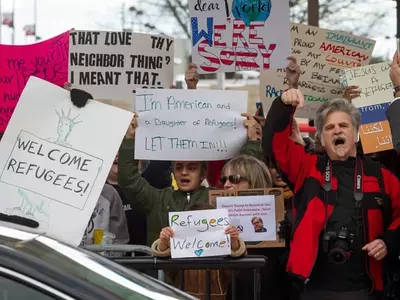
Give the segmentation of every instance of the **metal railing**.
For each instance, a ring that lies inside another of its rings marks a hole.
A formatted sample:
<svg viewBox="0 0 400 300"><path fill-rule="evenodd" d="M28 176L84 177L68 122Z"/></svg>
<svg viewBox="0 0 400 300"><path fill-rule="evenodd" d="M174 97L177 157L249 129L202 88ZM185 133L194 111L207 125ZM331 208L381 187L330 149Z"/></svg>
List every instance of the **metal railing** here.
<svg viewBox="0 0 400 300"><path fill-rule="evenodd" d="M264 256L246 256L248 257L236 258L214 257L177 259L150 257L110 257L113 261L122 265L128 268L142 270L162 270L164 271L179 270L180 282L179 288L184 291L184 270L206 270L205 295L207 300L211 299L211 275L210 270L227 269L232 270L232 280L231 284L232 294L232 300L236 300L236 279L237 271L253 269L253 287L254 299L256 300L260 299L260 269L264 267L267 262L267 258Z"/></svg>
<svg viewBox="0 0 400 300"><path fill-rule="evenodd" d="M141 253L150 256L152 256L152 252L151 248L146 246L140 245L117 244L100 244L102 245L96 244L86 244L88 245L83 245L80 247L89 251L97 253L106 252L127 253L132 253L132 257L136 253Z"/></svg>

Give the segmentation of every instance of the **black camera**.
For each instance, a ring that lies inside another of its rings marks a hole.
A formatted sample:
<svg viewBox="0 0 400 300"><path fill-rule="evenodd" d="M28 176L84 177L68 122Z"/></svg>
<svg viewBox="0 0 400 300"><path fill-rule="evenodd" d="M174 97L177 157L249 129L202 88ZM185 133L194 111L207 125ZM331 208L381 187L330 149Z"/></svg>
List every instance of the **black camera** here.
<svg viewBox="0 0 400 300"><path fill-rule="evenodd" d="M328 254L328 258L329 262L336 264L344 264L348 261L350 257L350 253L351 245L354 241L355 235L351 233L348 227L342 226L339 233L330 231L325 232L323 239L324 247L324 251Z"/></svg>

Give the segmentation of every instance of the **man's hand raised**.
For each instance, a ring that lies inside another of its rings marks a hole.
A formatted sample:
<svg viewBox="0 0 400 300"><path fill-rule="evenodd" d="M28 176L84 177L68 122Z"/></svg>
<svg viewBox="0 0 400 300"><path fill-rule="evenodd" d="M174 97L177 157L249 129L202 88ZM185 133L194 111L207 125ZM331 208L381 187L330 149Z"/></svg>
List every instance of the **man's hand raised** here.
<svg viewBox="0 0 400 300"><path fill-rule="evenodd" d="M284 92L281 97L282 102L287 105L291 105L295 107L297 106L302 107L304 106L304 101L305 103L304 97L301 91L297 89L291 89Z"/></svg>

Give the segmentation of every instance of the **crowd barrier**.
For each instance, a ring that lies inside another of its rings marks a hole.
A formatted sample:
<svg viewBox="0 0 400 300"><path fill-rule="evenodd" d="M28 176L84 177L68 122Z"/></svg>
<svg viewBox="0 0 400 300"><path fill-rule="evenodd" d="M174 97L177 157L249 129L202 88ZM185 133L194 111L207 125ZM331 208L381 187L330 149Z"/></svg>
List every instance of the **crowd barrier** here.
<svg viewBox="0 0 400 300"><path fill-rule="evenodd" d="M179 271L180 281L179 289L184 290L185 284L183 270L206 270L205 295L205 299L207 300L211 299L211 281L210 270L223 269L227 269L232 270L232 280L231 284L232 292L232 300L236 300L236 276L238 271L253 269L253 284L254 300L260 299L260 269L264 267L267 262L267 258L263 256L249 256L241 258L229 258L215 257L193 258L177 259L148 257L110 257L113 261L128 268L140 270L157 270L170 271L172 270Z"/></svg>
<svg viewBox="0 0 400 300"><path fill-rule="evenodd" d="M184 270L206 270L205 295L206 300L211 299L211 281L210 270L223 269L228 269L232 271L232 279L231 283L232 295L231 299L236 300L236 278L238 271L253 269L253 288L254 300L260 299L260 270L264 267L268 259L264 256L254 256L250 255L242 258L216 257L190 258L180 259L162 258L152 257L152 252L150 247L139 245L120 245L112 244L110 245L83 245L82 248L105 256L111 259L115 262L131 269L140 270L158 270L158 279L165 282L165 276L164 271L179 271L179 275L180 281L179 288L184 291ZM125 256L115 255L116 252L121 254L130 253L132 256ZM136 254L141 254L146 256L136 256ZM114 253L114 255L109 254Z"/></svg>

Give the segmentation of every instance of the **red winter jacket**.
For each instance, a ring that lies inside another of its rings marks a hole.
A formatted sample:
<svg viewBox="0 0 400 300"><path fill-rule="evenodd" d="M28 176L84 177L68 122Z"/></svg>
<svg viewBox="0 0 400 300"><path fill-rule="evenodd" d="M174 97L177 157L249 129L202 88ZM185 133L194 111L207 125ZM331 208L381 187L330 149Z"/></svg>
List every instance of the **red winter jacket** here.
<svg viewBox="0 0 400 300"><path fill-rule="evenodd" d="M324 175L328 159L327 155L319 155L306 153L304 147L295 143L290 139L293 116L295 109L291 106L284 105L279 96L273 103L269 111L266 121L263 134L263 145L265 154L269 156L276 161L282 174L294 193L294 208L296 212L296 220L294 225L289 258L287 266L287 271L303 284L307 282L313 269L318 252L320 234L323 232L326 220L330 218L333 210L334 197L325 196L322 186L324 182ZM388 247L389 256L394 250L396 243L396 236L400 230L400 188L398 180L394 175L377 163L363 156L360 156L362 164L362 188L364 196L361 203L364 226L364 243L366 244L378 238L383 239ZM366 256L366 266L367 272L372 282L372 291L383 291L383 261L378 261L371 257ZM337 189L338 179L332 176L331 181L333 194ZM326 206L328 215L326 216Z"/></svg>

